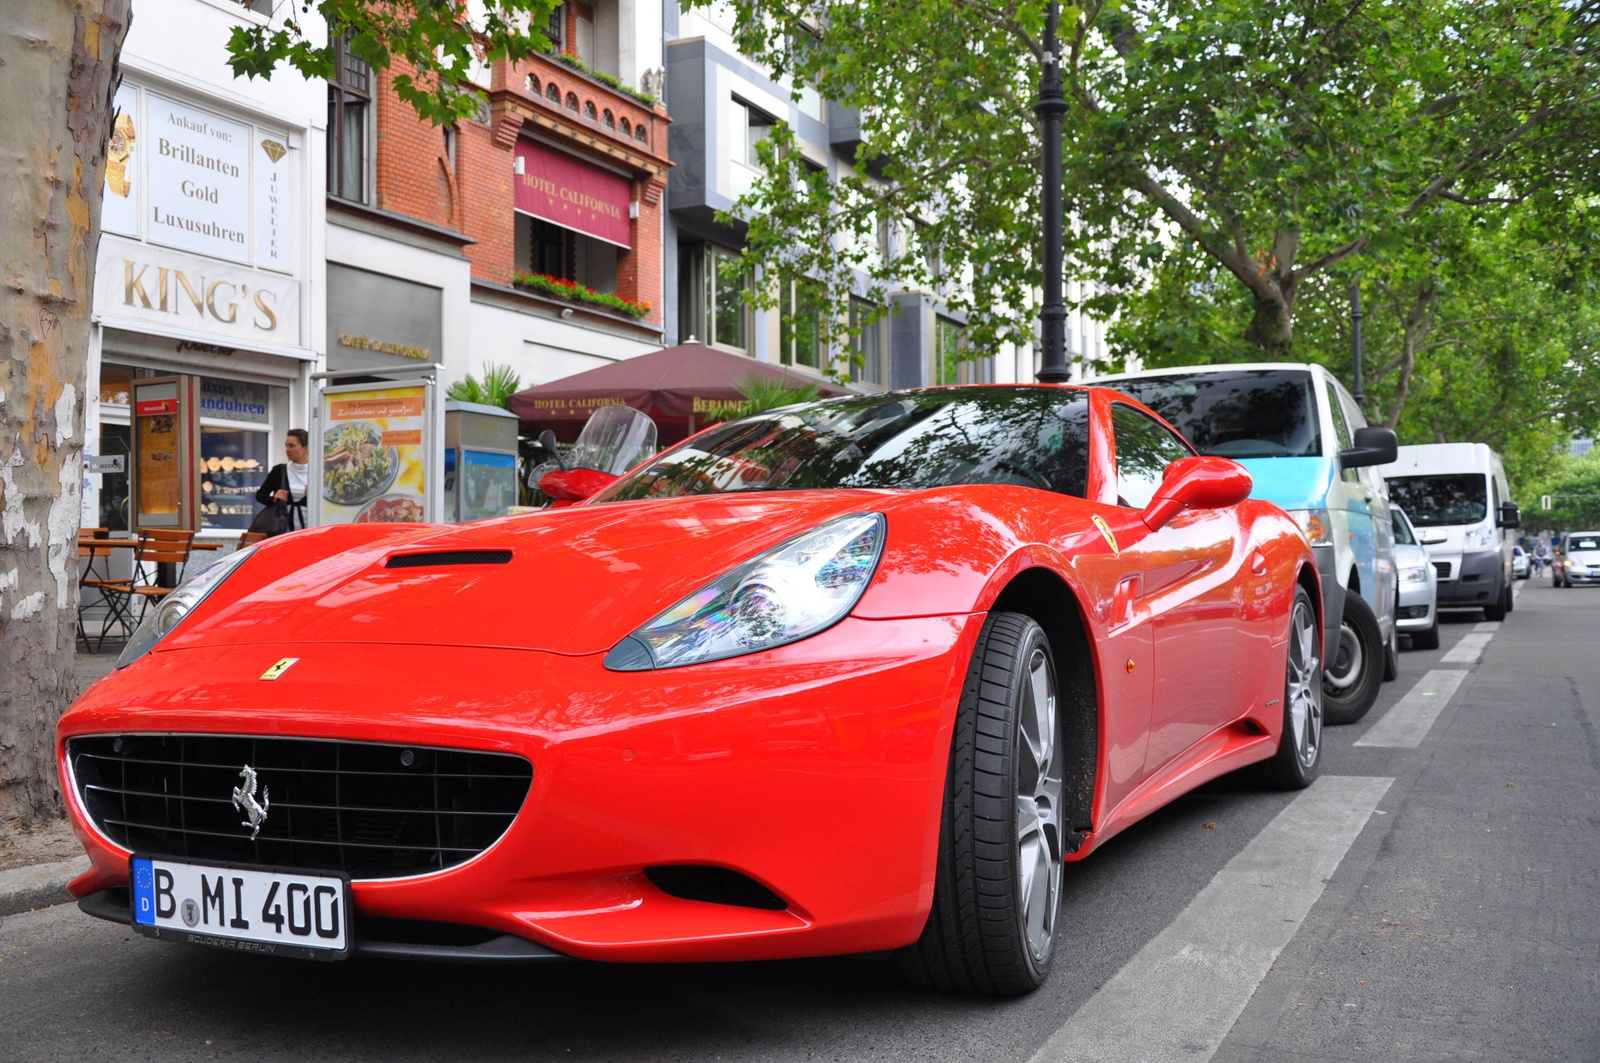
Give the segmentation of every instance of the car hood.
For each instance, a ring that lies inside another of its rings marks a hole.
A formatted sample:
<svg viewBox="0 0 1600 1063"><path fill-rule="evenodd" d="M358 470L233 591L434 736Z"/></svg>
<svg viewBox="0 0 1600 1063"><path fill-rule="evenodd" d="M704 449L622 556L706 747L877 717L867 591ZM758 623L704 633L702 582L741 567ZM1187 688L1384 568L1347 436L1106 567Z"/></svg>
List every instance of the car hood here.
<svg viewBox="0 0 1600 1063"><path fill-rule="evenodd" d="M1430 556L1426 549L1418 545L1399 543L1395 543L1395 561L1398 567L1404 568L1418 566L1424 566L1430 563Z"/></svg>
<svg viewBox="0 0 1600 1063"><path fill-rule="evenodd" d="M276 642L427 644L534 649L572 655L604 651L680 599L749 558L838 514L889 511L907 503L906 493L855 490L762 494L743 499L724 495L583 506L455 526L417 526L329 554L312 531L303 542L269 540L270 549L244 563L164 644L162 648ZM510 551L505 563L459 563L462 551ZM444 555L416 567L388 567L393 557L417 554Z"/></svg>
<svg viewBox="0 0 1600 1063"><path fill-rule="evenodd" d="M1593 565L1600 566L1600 551L1588 550L1571 551L1567 560L1588 566Z"/></svg>

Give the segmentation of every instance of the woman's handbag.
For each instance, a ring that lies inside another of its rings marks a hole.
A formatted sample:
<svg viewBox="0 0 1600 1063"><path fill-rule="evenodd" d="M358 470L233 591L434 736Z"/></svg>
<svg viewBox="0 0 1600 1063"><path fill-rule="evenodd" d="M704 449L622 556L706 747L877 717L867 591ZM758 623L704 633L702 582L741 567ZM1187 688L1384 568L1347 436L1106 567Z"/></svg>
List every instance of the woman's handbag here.
<svg viewBox="0 0 1600 1063"><path fill-rule="evenodd" d="M263 509L255 515L248 529L251 532L264 534L269 537L283 534L293 530L294 521L290 504L280 499Z"/></svg>

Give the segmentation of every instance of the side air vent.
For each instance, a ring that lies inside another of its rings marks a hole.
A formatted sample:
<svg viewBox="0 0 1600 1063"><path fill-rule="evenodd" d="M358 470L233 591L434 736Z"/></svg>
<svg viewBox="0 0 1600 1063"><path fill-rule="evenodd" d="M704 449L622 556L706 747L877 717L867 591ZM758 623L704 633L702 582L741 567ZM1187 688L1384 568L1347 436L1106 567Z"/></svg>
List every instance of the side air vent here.
<svg viewBox="0 0 1600 1063"><path fill-rule="evenodd" d="M644 872L649 881L664 893L683 899L766 910L780 911L787 909L787 904L771 890L745 875L727 868L697 865L670 865L644 868Z"/></svg>
<svg viewBox="0 0 1600 1063"><path fill-rule="evenodd" d="M385 568L441 567L445 566L506 564L512 559L512 550L465 550L402 554L389 557Z"/></svg>

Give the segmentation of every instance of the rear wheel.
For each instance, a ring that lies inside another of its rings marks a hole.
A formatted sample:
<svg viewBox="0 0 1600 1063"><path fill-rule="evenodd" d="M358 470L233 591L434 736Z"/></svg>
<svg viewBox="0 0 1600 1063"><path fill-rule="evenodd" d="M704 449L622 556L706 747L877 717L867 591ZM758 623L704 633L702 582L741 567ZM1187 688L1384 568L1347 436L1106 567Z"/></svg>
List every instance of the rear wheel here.
<svg viewBox="0 0 1600 1063"><path fill-rule="evenodd" d="M1324 717L1327 724L1338 725L1354 723L1363 717L1377 698L1381 681L1384 642L1373 610L1357 592L1345 594L1343 614L1338 632L1329 642L1323 675Z"/></svg>
<svg viewBox="0 0 1600 1063"><path fill-rule="evenodd" d="M1283 729L1277 751L1263 766L1264 777L1270 784L1287 789L1302 789L1310 785L1319 774L1323 718L1323 690L1315 614L1309 594L1301 587L1297 589L1292 608L1286 664Z"/></svg>
<svg viewBox="0 0 1600 1063"><path fill-rule="evenodd" d="M919 984L947 991L1015 995L1033 991L1046 979L1052 957L1063 865L1063 765L1054 662L1044 631L1032 619L1017 613L996 613L987 618L975 649L958 710L947 777L932 908L920 940L896 954L901 971Z"/></svg>

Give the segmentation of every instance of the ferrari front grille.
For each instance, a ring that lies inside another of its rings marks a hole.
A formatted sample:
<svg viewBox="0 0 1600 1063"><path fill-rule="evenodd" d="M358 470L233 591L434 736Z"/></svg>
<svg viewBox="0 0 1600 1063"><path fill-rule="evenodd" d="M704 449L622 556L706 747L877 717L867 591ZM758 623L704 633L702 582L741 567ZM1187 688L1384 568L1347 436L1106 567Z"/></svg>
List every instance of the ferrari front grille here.
<svg viewBox="0 0 1600 1063"><path fill-rule="evenodd" d="M508 830L530 789L533 772L530 762L516 755L417 746L306 739L195 735L106 735L69 739L66 751L78 797L97 828L114 843L133 852L169 857L346 872L354 879L399 878L443 870L482 853Z"/></svg>

